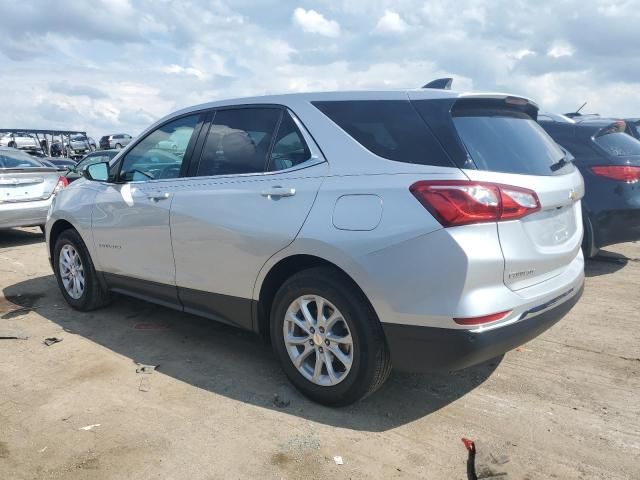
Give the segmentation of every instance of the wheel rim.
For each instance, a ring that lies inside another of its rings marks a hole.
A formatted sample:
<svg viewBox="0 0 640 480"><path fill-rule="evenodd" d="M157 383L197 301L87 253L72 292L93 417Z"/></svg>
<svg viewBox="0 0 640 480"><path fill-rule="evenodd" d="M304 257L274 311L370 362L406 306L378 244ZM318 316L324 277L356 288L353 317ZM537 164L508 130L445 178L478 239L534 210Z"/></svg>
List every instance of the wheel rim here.
<svg viewBox="0 0 640 480"><path fill-rule="evenodd" d="M73 245L67 244L61 248L59 256L59 270L63 285L67 294L72 298L77 300L84 294L85 284L84 268L79 253Z"/></svg>
<svg viewBox="0 0 640 480"><path fill-rule="evenodd" d="M287 310L283 327L283 336L286 349L293 364L300 374L313 383L322 386L331 386L339 384L347 377L352 366L354 349L352 336L348 325L340 311L330 302L324 298L316 295L306 295L298 298L292 303Z"/></svg>

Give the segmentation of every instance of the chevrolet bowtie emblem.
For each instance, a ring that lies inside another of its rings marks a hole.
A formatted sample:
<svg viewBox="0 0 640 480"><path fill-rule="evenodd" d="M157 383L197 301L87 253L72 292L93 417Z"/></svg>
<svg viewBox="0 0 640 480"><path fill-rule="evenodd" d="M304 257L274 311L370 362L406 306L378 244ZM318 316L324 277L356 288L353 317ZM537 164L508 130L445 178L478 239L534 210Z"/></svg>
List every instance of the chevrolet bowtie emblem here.
<svg viewBox="0 0 640 480"><path fill-rule="evenodd" d="M569 193L569 199L573 200L574 201L578 199L578 194L575 190L571 190Z"/></svg>

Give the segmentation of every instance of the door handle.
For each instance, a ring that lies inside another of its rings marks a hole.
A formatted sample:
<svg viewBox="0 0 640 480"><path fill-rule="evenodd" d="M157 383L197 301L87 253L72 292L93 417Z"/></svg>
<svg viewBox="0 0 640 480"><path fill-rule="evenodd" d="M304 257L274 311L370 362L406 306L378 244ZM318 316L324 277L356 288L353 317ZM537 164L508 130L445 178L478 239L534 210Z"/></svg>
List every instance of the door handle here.
<svg viewBox="0 0 640 480"><path fill-rule="evenodd" d="M279 186L275 186L271 188L263 191L262 190L261 195L265 197L270 198L290 197L295 195L296 191L294 188L287 188Z"/></svg>
<svg viewBox="0 0 640 480"><path fill-rule="evenodd" d="M170 196L170 194L166 192L165 193L151 194L148 195L147 198L155 202L168 199Z"/></svg>

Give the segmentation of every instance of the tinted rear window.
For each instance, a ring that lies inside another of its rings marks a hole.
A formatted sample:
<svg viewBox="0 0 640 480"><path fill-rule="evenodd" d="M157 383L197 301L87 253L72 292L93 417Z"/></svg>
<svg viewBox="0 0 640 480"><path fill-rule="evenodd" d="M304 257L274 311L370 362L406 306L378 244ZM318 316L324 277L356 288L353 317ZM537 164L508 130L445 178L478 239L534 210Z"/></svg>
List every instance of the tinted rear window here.
<svg viewBox="0 0 640 480"><path fill-rule="evenodd" d="M569 173L573 168L571 163L564 164L560 161L565 157L564 153L535 120L525 113L507 109L482 109L466 108L452 111L454 125L460 138L464 144L469 155L479 170L532 175L553 175Z"/></svg>
<svg viewBox="0 0 640 480"><path fill-rule="evenodd" d="M394 100L343 101L313 102L314 105L354 139L369 151L383 158L400 162L449 167L453 165L425 123L415 110L409 101Z"/></svg>
<svg viewBox="0 0 640 480"><path fill-rule="evenodd" d="M627 134L622 132L615 133L611 133L595 137L594 141L609 154L616 156L636 156L640 155L640 141L639 141Z"/></svg>

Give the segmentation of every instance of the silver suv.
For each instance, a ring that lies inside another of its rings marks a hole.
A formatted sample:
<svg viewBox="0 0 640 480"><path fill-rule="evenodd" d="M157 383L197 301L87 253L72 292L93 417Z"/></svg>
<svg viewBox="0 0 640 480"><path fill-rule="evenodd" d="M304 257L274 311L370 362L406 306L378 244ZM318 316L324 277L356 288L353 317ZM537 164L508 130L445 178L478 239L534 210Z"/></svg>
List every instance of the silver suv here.
<svg viewBox="0 0 640 480"><path fill-rule="evenodd" d="M115 134L111 135L107 135L100 138L99 145L101 149L120 149L126 146L131 142L133 137L127 134Z"/></svg>
<svg viewBox="0 0 640 480"><path fill-rule="evenodd" d="M50 258L63 296L74 309L89 310L106 305L115 291L247 329L269 338L287 376L302 393L321 403L344 406L377 390L393 368L414 371L459 369L493 358L537 336L564 316L579 299L584 285L580 199L584 192L582 176L536 122L537 106L528 99L500 94L464 94L424 88L416 91L300 94L252 98L212 103L182 110L157 122L110 162L88 166L83 179L57 194L46 229Z"/></svg>

